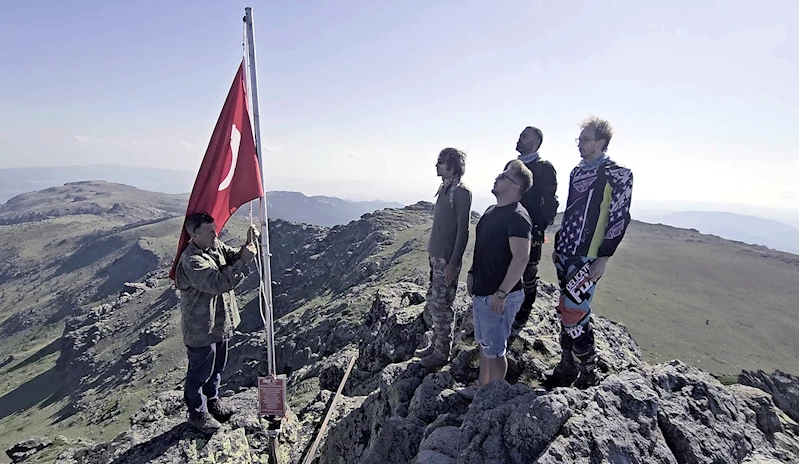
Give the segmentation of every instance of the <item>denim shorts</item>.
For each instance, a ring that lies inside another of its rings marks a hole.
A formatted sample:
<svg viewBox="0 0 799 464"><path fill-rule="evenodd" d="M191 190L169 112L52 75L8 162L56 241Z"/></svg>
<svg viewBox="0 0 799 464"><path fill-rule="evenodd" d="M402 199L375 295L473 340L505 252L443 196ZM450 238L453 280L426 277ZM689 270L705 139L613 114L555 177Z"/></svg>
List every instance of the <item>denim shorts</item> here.
<svg viewBox="0 0 799 464"><path fill-rule="evenodd" d="M512 324L524 300L524 290L518 290L508 294L506 298L505 309L501 316L491 310L490 302L493 296L473 296L474 337L477 342L481 344L483 355L487 358L497 358L505 355L507 347L507 341L511 333Z"/></svg>

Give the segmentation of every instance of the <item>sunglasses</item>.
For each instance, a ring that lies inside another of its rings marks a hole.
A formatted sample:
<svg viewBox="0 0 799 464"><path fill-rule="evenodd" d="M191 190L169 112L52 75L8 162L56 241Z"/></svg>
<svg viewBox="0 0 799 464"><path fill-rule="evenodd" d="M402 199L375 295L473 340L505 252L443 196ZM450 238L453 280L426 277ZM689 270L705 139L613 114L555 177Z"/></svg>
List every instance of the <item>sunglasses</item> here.
<svg viewBox="0 0 799 464"><path fill-rule="evenodd" d="M509 176L504 173L502 173L497 177L500 179L506 179L518 186L520 185Z"/></svg>

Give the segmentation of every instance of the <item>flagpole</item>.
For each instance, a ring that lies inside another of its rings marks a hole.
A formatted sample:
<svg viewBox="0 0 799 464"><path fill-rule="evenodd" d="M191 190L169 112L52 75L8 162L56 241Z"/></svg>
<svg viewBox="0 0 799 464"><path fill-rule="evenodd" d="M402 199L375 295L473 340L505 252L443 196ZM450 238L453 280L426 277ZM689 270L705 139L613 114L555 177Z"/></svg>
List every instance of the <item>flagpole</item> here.
<svg viewBox="0 0 799 464"><path fill-rule="evenodd" d="M246 47L248 55L250 78L250 93L252 105L255 144L261 172L261 178L264 183L264 197L260 199L261 215L261 244L260 249L262 265L262 273L261 278L264 285L262 295L265 301L266 312L265 319L268 351L267 355L268 373L276 376L274 341L274 329L272 303L272 285L270 260L267 205L266 197L267 191L265 184L264 169L264 159L261 142L260 121L260 111L258 98L256 57L252 8L246 6L244 19L246 34Z"/></svg>

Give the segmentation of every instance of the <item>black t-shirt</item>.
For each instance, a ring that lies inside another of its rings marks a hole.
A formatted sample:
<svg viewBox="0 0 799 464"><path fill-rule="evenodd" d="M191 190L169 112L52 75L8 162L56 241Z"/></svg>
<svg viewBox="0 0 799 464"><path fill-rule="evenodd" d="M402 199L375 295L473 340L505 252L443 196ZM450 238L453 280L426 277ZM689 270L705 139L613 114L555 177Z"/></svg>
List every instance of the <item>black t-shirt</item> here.
<svg viewBox="0 0 799 464"><path fill-rule="evenodd" d="M473 294L479 296L491 295L496 292L504 279L512 259L512 254L509 243L509 237L531 238L532 224L528 213L519 202L500 207L492 206L484 214L479 221L477 226L472 270L474 278ZM514 286L511 292L521 289L521 279Z"/></svg>

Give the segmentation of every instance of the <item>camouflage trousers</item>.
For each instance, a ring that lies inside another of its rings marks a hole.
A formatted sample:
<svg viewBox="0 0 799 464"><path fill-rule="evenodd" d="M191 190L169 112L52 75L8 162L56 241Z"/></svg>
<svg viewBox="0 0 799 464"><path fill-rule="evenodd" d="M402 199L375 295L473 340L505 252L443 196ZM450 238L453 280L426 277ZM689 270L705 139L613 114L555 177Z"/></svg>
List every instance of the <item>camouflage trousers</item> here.
<svg viewBox="0 0 799 464"><path fill-rule="evenodd" d="M431 257L429 258L430 268L430 285L427 293L425 311L429 313L433 321L433 334L432 341L434 352L445 359L449 359L452 347L454 331L454 315L453 304L455 299L458 283L458 275L460 271L460 265L456 270L456 277L450 285L445 285L444 270L447 263L447 259Z"/></svg>

